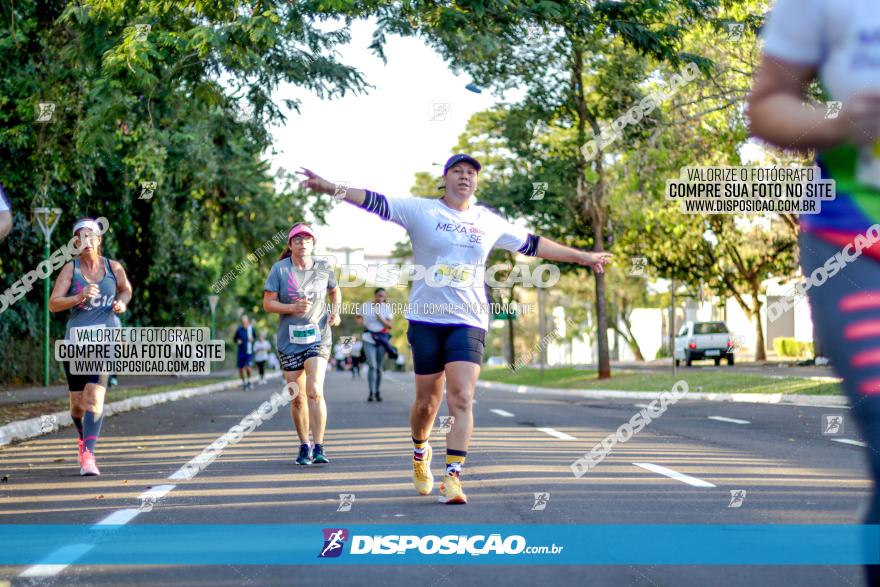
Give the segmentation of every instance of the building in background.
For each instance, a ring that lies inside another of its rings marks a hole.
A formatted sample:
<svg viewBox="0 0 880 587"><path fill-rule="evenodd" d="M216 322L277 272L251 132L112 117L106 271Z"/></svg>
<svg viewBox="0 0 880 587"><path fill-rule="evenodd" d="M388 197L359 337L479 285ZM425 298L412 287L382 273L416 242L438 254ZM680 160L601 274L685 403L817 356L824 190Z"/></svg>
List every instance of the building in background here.
<svg viewBox="0 0 880 587"><path fill-rule="evenodd" d="M768 358L775 357L773 342L776 338L793 338L798 341L813 342L813 325L809 302L806 298L796 301L790 295L797 280L783 283L775 279L764 282L765 295L761 296L761 323L764 334L765 348ZM690 321L725 321L732 335L742 336L741 355L749 358L754 356L757 343L756 323L751 320L734 299L729 298L723 301L716 297L706 298L702 301L692 297L677 297L673 332L677 333L684 323ZM635 308L630 315L632 332L646 361L654 360L669 343L669 308ZM584 334L571 342L561 341L551 342L547 348L547 364L551 366L593 364L596 356L595 325L589 324L583 328ZM614 361L635 361L635 356L626 341L610 328L608 334L608 344ZM789 308L774 320L767 322L767 306L779 300L787 300ZM557 305L551 311L553 318L549 328L565 326L565 308ZM744 295L743 299L749 304L752 297ZM537 365L540 356L536 354L533 365Z"/></svg>

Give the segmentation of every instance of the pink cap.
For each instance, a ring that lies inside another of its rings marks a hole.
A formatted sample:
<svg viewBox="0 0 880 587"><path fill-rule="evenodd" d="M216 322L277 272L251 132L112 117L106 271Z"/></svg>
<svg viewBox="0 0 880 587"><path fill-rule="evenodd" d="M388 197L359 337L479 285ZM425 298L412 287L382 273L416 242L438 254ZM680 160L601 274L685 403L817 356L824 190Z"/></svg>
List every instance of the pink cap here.
<svg viewBox="0 0 880 587"><path fill-rule="evenodd" d="M309 226L303 223L293 225L289 233L288 240L289 240L300 234L305 234L315 239L314 235Z"/></svg>

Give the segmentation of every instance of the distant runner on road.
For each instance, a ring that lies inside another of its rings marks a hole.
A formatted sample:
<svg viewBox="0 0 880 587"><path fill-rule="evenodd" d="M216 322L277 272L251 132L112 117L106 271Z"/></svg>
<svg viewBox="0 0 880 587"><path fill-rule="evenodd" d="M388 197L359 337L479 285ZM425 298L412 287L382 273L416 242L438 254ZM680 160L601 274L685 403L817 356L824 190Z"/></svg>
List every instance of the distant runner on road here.
<svg viewBox="0 0 880 587"><path fill-rule="evenodd" d="M447 436L446 465L443 482L440 487L440 502L463 505L467 501L460 479L473 428L472 403L481 364L489 318L488 313L475 310L488 304L484 284L468 275L474 266L484 266L493 247L547 259L582 264L600 273L612 257L609 253L580 251L533 234L512 224L488 208L471 201L477 186L481 163L467 154L456 154L448 160L443 170L444 194L440 199L387 197L372 191L345 187L345 200L406 229L412 242L416 265L436 270L430 280L449 284L436 287L424 278L413 282L406 318L409 322L408 337L412 350L416 380L416 398L411 410L411 430L414 447L412 479L419 494L431 494L434 480L430 468L432 453L428 440L442 400L445 380L447 407L455 422ZM306 177L301 186L327 195L338 193L335 185L306 168L298 172Z"/></svg>
<svg viewBox="0 0 880 587"><path fill-rule="evenodd" d="M255 360L258 369L259 379L259 383L262 385L266 383L265 372L265 368L269 358L269 352L271 352L272 347L271 343L267 340L267 334L265 331L261 331L259 335L259 340L254 344Z"/></svg>
<svg viewBox="0 0 880 587"><path fill-rule="evenodd" d="M253 370L252 366L254 353L254 347L255 339L254 330L247 315L241 315L241 325L237 329L234 336L234 340L238 348L237 357L237 365L242 383L242 389L246 391L253 388L251 380L253 376Z"/></svg>
<svg viewBox="0 0 880 587"><path fill-rule="evenodd" d="M368 402L376 401L382 402L381 391L382 369L386 353L394 359L398 358L397 353L390 343L392 323L392 314L387 303L387 294L384 288L377 288L374 292L374 298L372 303L361 304L361 309L357 316L358 322L364 329L363 340L363 346L368 366L368 383L369 391Z"/></svg>

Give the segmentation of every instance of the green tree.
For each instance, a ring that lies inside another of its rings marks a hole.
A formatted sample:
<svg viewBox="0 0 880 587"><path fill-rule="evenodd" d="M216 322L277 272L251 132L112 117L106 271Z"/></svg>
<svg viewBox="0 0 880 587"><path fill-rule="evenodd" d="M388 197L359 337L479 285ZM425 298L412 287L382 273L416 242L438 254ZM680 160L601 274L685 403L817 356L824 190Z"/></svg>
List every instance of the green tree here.
<svg viewBox="0 0 880 587"><path fill-rule="evenodd" d="M748 92L760 52L756 35L766 3L753 1L740 3L726 11L721 22L706 22L692 28L684 38L685 47L712 60L714 74L686 84L657 111L657 119L650 136L618 149L612 166L614 198L630 213L622 224L620 248L631 256L646 256L651 275L672 279L692 289L706 283L722 300L733 298L754 324L756 335L756 360L765 360L764 330L760 319L764 281L771 277L790 278L796 273L795 257L798 220L791 215L774 215L757 220L755 216L681 214L678 204L665 199L665 179L678 177L680 168L687 166L742 165L741 149L749 137L742 105ZM733 41L718 42L719 28L726 20L746 23L743 36ZM807 164L807 157L770 151L765 155L763 165Z"/></svg>
<svg viewBox="0 0 880 587"><path fill-rule="evenodd" d="M42 259L42 238L30 214L35 206L62 208L62 220L51 241L54 249L67 242L72 221L82 215L106 216L112 228L105 236L105 254L124 263L136 292L124 321L130 326L207 323L207 299L212 285L273 235L310 210L323 211L283 179L272 178L262 154L271 148L269 125L284 120L284 113L270 98L281 82L292 83L326 97L367 90L367 84L354 68L338 62L332 48L350 39L346 27L330 30L323 21L339 16L345 22L370 8L318 2L187 2L133 1L42 2L24 0L4 4L0 28L0 181L12 199L15 227L0 258L0 291L5 290ZM0 382L35 381L40 373L42 303L39 287L0 315L0 338L19 343L0 346ZM273 255L249 265L222 293L217 324L236 320L239 309L258 309L261 282ZM52 121L35 122L38 103L55 103ZM153 198L140 198L144 181L157 182ZM63 315L52 320L52 336L62 334Z"/></svg>

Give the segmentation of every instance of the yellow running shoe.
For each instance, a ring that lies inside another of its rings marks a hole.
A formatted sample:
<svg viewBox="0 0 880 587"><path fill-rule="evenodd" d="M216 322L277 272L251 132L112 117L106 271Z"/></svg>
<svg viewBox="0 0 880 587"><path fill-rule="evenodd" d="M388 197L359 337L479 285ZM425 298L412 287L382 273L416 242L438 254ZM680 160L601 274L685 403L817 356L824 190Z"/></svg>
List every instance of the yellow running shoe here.
<svg viewBox="0 0 880 587"><path fill-rule="evenodd" d="M434 479L430 469L432 454L432 450L430 445L425 445L424 459L420 461L413 458L413 472L412 477L414 485L420 495L429 495L433 489Z"/></svg>
<svg viewBox="0 0 880 587"><path fill-rule="evenodd" d="M440 486L440 494L439 502L447 504L467 504L467 497L462 490L460 478L453 475L446 475L443 482Z"/></svg>

